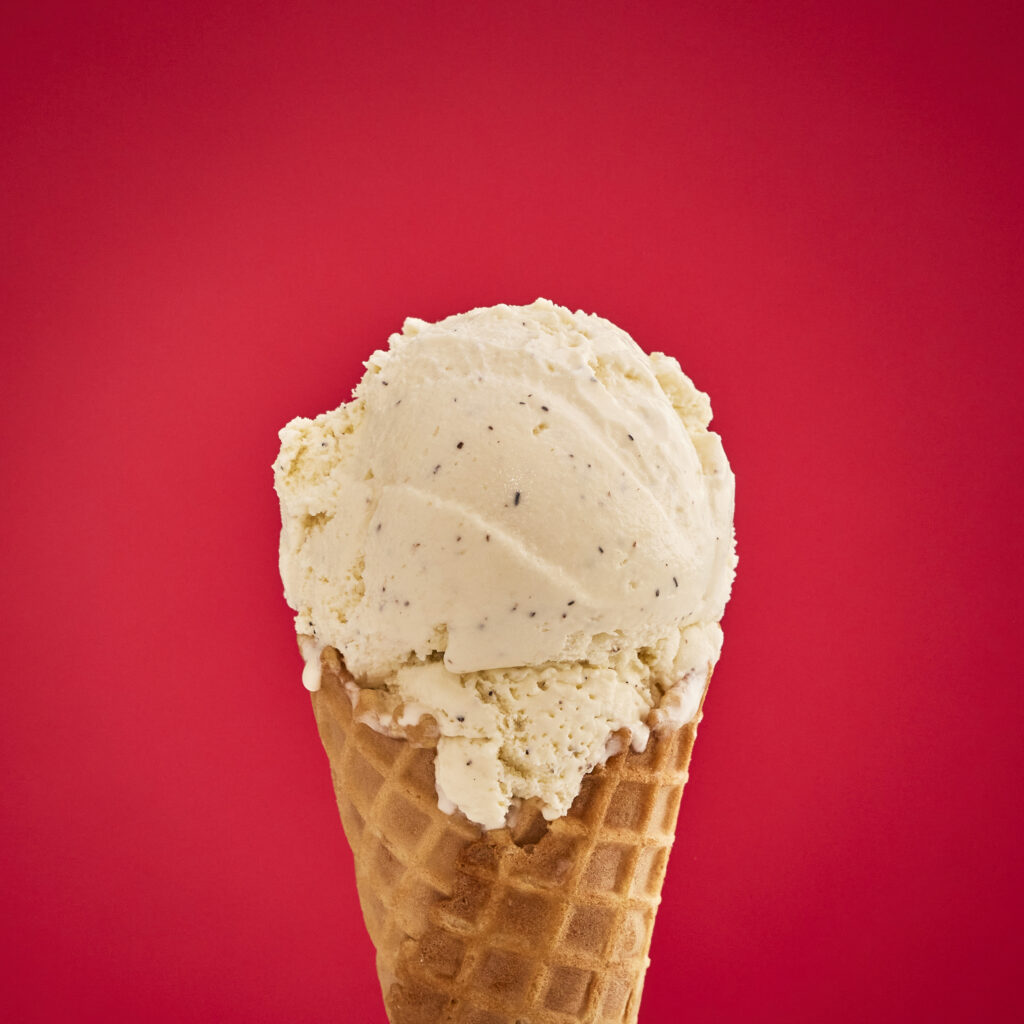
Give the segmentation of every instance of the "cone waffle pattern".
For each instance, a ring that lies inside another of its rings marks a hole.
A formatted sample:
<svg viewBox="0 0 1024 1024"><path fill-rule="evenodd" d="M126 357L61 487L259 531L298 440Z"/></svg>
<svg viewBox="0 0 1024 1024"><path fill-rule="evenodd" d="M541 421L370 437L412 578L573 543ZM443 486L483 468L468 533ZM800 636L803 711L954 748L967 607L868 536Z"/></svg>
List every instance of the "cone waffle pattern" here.
<svg viewBox="0 0 1024 1024"><path fill-rule="evenodd" d="M377 951L377 968L391 1024L623 1024L637 1019L652 932L697 723L664 734L653 733L645 753L623 752L589 774L568 815L548 824L536 813L523 813L514 829L484 831L459 813L448 815L438 809L434 777L434 750L383 735L355 721L335 652L324 652L322 687L312 698L322 742L329 757L341 818L354 855L358 889L366 926Z"/></svg>

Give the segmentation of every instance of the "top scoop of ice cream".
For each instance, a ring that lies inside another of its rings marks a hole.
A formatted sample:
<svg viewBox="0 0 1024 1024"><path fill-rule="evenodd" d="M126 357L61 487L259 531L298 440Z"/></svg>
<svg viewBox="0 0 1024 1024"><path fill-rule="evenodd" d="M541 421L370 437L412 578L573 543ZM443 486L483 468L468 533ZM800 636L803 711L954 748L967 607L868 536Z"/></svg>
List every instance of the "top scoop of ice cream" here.
<svg viewBox="0 0 1024 1024"><path fill-rule="evenodd" d="M402 667L442 654L446 668L457 673L585 658L610 637L631 648L645 647L682 623L719 621L731 585L733 481L718 435L707 431L711 406L670 357L645 355L629 336L605 320L538 301L531 306L482 308L432 324L410 318L385 351L374 352L352 402L312 420L296 419L284 429L276 474L284 518L280 563L288 601L297 612L297 629L339 649L354 676L380 680Z"/></svg>
<svg viewBox="0 0 1024 1024"><path fill-rule="evenodd" d="M513 797L537 795L552 814L565 812L583 773L607 756L609 735L623 727L640 739L650 711L673 685L699 667L702 684L721 642L718 627L734 576L733 479L718 436L709 431L710 404L669 356L645 354L627 334L607 321L540 300L530 305L478 309L431 324L412 318L371 359L351 402L311 420L298 418L284 429L274 477L282 508L281 573L299 634L338 649L355 679L393 695L396 714L377 726L397 729L417 715L430 714L441 724L437 776L441 795L466 810L469 783L443 782L444 764L466 754L465 743L497 743L492 794L469 816L492 827ZM565 793L522 782L541 773L522 752L560 716L578 724L573 737L550 744L549 759ZM449 715L454 686L473 691L484 712ZM579 677L579 666L611 675L597 682ZM490 685L523 669L515 685ZM566 711L570 693L585 697Z"/></svg>

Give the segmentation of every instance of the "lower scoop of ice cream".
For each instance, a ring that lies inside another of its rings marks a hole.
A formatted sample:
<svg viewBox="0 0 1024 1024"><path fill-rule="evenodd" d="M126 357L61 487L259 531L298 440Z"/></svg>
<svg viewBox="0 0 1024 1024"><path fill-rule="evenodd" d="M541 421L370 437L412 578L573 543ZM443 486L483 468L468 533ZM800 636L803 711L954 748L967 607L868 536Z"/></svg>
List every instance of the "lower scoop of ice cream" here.
<svg viewBox="0 0 1024 1024"><path fill-rule="evenodd" d="M386 735L436 743L435 773L438 805L449 813L458 809L471 821L491 830L506 825L510 808L529 799L549 821L567 813L586 775L622 749L646 750L652 725L680 727L692 719L720 650L721 632L717 625L692 626L656 646L642 651L607 650L590 661L496 670L458 675L449 672L441 661L403 667L393 677L370 688L348 682L356 719ZM319 649L309 644L310 658L320 660Z"/></svg>

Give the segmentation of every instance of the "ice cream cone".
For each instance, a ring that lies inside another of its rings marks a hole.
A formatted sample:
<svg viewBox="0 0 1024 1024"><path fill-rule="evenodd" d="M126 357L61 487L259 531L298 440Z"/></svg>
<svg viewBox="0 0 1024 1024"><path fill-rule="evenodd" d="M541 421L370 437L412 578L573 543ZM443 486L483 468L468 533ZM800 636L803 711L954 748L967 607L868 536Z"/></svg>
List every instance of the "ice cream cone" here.
<svg viewBox="0 0 1024 1024"><path fill-rule="evenodd" d="M366 926L377 951L377 970L391 1024L623 1024L637 1019L654 922L700 712L684 727L654 731L643 754L626 749L590 773L568 814L550 823L525 804L512 827L485 831L457 811L450 815L439 809L434 774L434 748L387 736L355 720L346 684L351 682L336 652L329 648L323 652L321 688L311 695L319 732L329 759L339 810L354 857L358 889Z"/></svg>

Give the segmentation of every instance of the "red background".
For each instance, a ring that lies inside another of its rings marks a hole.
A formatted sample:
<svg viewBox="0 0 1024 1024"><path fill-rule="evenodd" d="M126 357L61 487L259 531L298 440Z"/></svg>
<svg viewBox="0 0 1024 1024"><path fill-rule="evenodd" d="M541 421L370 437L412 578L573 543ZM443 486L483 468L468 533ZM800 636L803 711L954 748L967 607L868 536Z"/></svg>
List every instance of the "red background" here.
<svg viewBox="0 0 1024 1024"><path fill-rule="evenodd" d="M641 1022L1019 1020L1022 753L1020 627L1022 458L1022 23L1017 4L645 3L390 6L360 15L348 4L41 4L4 16L2 48L2 473L0 1011L17 1021L383 1021L377 982L276 568L278 514L270 470L282 424L345 400L366 356L411 314L432 319L478 305L546 297L612 318L650 349L668 350L710 395L737 477L740 568L654 941Z"/></svg>

